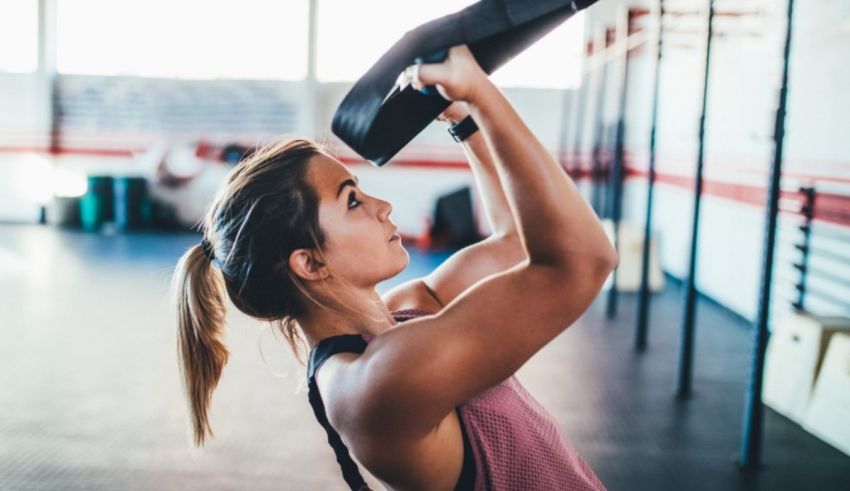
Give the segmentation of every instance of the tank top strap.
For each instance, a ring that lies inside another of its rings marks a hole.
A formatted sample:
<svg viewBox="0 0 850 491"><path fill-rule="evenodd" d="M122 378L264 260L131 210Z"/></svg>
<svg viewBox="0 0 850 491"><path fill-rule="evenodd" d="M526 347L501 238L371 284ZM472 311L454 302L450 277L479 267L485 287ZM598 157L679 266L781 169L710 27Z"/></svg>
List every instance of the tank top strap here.
<svg viewBox="0 0 850 491"><path fill-rule="evenodd" d="M330 424L318 388L315 376L316 372L326 360L335 354L344 352L363 353L373 336L356 334L343 334L322 339L310 352L307 362L308 392L308 399L318 421L325 429L328 441L334 452L341 469L344 479L352 491L371 491L364 479L337 431ZM413 309L405 309L392 312L396 322L403 322L424 315L430 315L429 312ZM471 451L468 447L468 439L464 438L465 443L464 462L465 470L468 462L472 462ZM467 478L460 480L458 484L468 482ZM458 490L472 488L458 487Z"/></svg>
<svg viewBox="0 0 850 491"><path fill-rule="evenodd" d="M319 368L327 359L335 354L346 352L361 353L366 350L367 343L361 334L343 334L329 337L321 340L317 344L311 351L308 359L307 374L309 379L314 377L316 372Z"/></svg>
<svg viewBox="0 0 850 491"><path fill-rule="evenodd" d="M323 339L313 348L308 359L308 398L318 422L326 429L328 441L334 452L346 482L352 491L366 491L370 489L360 473L357 464L353 461L347 448L336 430L329 423L316 381L315 374L319 367L331 356L337 353L344 352L362 353L368 345L361 335L338 335Z"/></svg>

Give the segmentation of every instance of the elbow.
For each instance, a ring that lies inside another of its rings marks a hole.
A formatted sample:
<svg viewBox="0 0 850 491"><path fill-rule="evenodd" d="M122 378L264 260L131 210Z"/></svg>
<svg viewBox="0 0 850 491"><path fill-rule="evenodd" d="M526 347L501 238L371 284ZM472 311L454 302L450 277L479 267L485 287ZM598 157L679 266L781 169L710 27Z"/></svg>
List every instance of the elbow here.
<svg viewBox="0 0 850 491"><path fill-rule="evenodd" d="M617 267L619 262L619 256L615 248L607 240L591 253L585 256L584 263L586 268L584 271L588 278L593 278L595 283L598 282L600 287Z"/></svg>
<svg viewBox="0 0 850 491"><path fill-rule="evenodd" d="M619 261L618 255L616 251L613 247L609 246L593 254L591 258L586 258L586 267L585 272L588 278L595 278L594 283L598 283L601 289L601 286L617 266Z"/></svg>
<svg viewBox="0 0 850 491"><path fill-rule="evenodd" d="M619 265L619 256L617 250L608 238L603 235L597 240L591 240L583 244L578 251L574 245L566 245L561 248L557 248L552 251L533 251L526 256L530 263L549 267L559 271L568 276L578 273L583 275L598 276L605 280L609 275Z"/></svg>
<svg viewBox="0 0 850 491"><path fill-rule="evenodd" d="M596 263L600 273L606 278L612 271L616 269L619 263L619 254L611 238L604 234L598 239L596 244L589 249L596 259Z"/></svg>
<svg viewBox="0 0 850 491"><path fill-rule="evenodd" d="M585 252L580 254L571 253L559 255L550 262L539 260L531 260L529 263L547 267L568 278L583 277L594 283L598 282L600 287L612 272L618 266L619 260L618 254L614 247L609 244L605 244L597 250Z"/></svg>
<svg viewBox="0 0 850 491"><path fill-rule="evenodd" d="M619 263L619 255L617 251L613 246L609 244L606 248L602 258L602 262L607 275L615 269L616 269Z"/></svg>

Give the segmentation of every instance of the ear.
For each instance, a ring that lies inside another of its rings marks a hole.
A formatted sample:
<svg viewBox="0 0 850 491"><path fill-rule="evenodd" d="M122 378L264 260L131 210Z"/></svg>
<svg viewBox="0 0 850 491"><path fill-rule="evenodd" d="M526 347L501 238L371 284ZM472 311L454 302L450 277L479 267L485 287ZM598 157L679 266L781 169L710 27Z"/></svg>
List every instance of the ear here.
<svg viewBox="0 0 850 491"><path fill-rule="evenodd" d="M321 261L319 256L312 250L302 248L294 250L289 257L289 266L292 272L301 278L310 281L316 281L326 279L329 275L328 269L325 266L324 262Z"/></svg>

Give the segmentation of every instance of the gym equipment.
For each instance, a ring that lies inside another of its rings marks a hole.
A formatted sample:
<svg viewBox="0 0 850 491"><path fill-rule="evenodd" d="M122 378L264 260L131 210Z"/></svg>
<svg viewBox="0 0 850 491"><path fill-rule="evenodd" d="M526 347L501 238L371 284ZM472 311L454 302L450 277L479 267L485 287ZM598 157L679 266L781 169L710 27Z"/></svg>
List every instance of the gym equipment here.
<svg viewBox="0 0 850 491"><path fill-rule="evenodd" d="M574 118L575 122L573 141L573 149L570 155L568 171L574 179L580 178L582 174L582 138L584 127L586 106L588 78L586 74L585 59L590 57L593 53L593 42L591 41L585 45L585 57L582 61L581 84L579 89L573 91L573 99L570 105L571 110L575 114ZM562 149L561 154L565 151Z"/></svg>
<svg viewBox="0 0 850 491"><path fill-rule="evenodd" d="M88 176L88 192L80 198L80 213L83 229L87 231L98 231L103 224L114 220L114 190L113 183L114 181L112 176Z"/></svg>
<svg viewBox="0 0 850 491"><path fill-rule="evenodd" d="M457 12L428 22L408 32L398 41L357 81L336 110L332 123L332 132L363 157L377 166L382 166L438 116L450 103L430 87L421 92L409 85L405 86L397 82L400 73L419 58L423 61L440 58L450 46L466 44L483 70L490 74L577 12L593 4L598 0L541 0L533 3L522 0L482 0Z"/></svg>
<svg viewBox="0 0 850 491"><path fill-rule="evenodd" d="M417 64L434 64L443 62L448 56L448 49L443 49L427 55L415 58L414 63ZM428 96L437 95L439 94L435 86L427 86L419 91Z"/></svg>
<svg viewBox="0 0 850 491"><path fill-rule="evenodd" d="M713 34L713 24L715 13L715 0L709 0L708 13L706 21L707 25L701 109L698 133L698 147L694 188L694 202L688 267L685 281L679 360L679 367L676 384L676 394L678 398L688 398L691 394L697 291L695 281L700 211L702 194L705 145L705 129L707 108L711 53Z"/></svg>
<svg viewBox="0 0 850 491"><path fill-rule="evenodd" d="M748 386L745 396L745 407L739 464L742 469L755 470L759 468L761 461L763 422L762 386L765 354L768 336L768 327L777 222L780 192L780 182L782 171L788 79L794 0L788 0L784 45L782 76L774 128L773 163L768 184L765 224L765 236L761 272L761 281L757 314L753 330L753 354Z"/></svg>
<svg viewBox="0 0 850 491"><path fill-rule="evenodd" d="M652 112L649 145L649 160L647 182L647 198L646 203L640 284L635 345L636 350L644 351L647 345L650 289L649 285L650 253L650 240L652 232L652 221L654 198L654 188L656 176L656 139L658 115L659 87L663 33L664 4L664 0L659 0L658 4L659 12L659 19L656 34L656 54L653 79Z"/></svg>
<svg viewBox="0 0 850 491"><path fill-rule="evenodd" d="M482 239L477 230L474 218L471 188L466 186L460 189L439 197L435 206L433 224L430 229L431 245L436 248L447 247L458 249L476 243Z"/></svg>
<svg viewBox="0 0 850 491"><path fill-rule="evenodd" d="M602 289L609 291L616 280L616 289L621 292L635 292L640 288L641 278L641 269L642 247L644 240L642 228L638 228L627 222L618 222L616 237L618 248L619 261L616 275L611 274ZM660 255L657 241L652 240L648 248L649 265L648 284L649 291L659 291L663 289L665 280L660 264ZM612 219L602 219L601 222L606 234L613 243L615 239L615 227Z"/></svg>
<svg viewBox="0 0 850 491"><path fill-rule="evenodd" d="M805 197L805 202L801 209L806 221L799 227L803 234L803 242L797 247L802 254L799 263L795 263L795 267L800 271L799 281L796 287L798 293L796 301L791 305L796 309L801 310L805 310L805 304L806 282L808 270L809 251L811 250L811 238L812 222L814 213L815 187L806 187L801 190Z"/></svg>
<svg viewBox="0 0 850 491"><path fill-rule="evenodd" d="M630 49L628 43L619 42L623 40L628 40L633 33L632 27L634 19L644 12L633 9L622 9L619 15L615 31L615 39L622 52L620 56L620 75L617 81L619 93L618 110L618 117L615 129L614 141L613 164L609 178L609 184L611 188L609 199L609 206L610 216L613 223L614 245L617 251L621 251L620 222L622 213L625 160L626 112L627 108L630 69L629 56ZM620 273L619 265L612 273L614 279L608 292L606 308L606 314L609 319L616 317L619 283L616 279Z"/></svg>
<svg viewBox="0 0 850 491"><path fill-rule="evenodd" d="M235 165L248 157L254 153L255 149L253 148L238 144L233 143L225 146L220 153L219 159L230 164Z"/></svg>
<svg viewBox="0 0 850 491"><path fill-rule="evenodd" d="M603 61L598 68L594 80L596 86L595 95L596 101L593 128L594 133L591 154L591 195L590 202L592 207L600 216L604 216L603 209L604 201L600 181L603 175L603 159L605 131L604 119L605 105L608 82L608 63L603 54L614 44L614 28L606 28L598 30L594 42L594 46L600 46L604 49L601 54Z"/></svg>
<svg viewBox="0 0 850 491"><path fill-rule="evenodd" d="M824 358L832 337L840 333L850 334L850 319L839 317L818 316L801 313L790 313L782 318L773 329L766 351L764 381L762 396L764 402L778 412L798 423L802 423L810 401L811 394L824 363Z"/></svg>
<svg viewBox="0 0 850 491"><path fill-rule="evenodd" d="M143 228L151 224L152 218L151 202L148 196L148 183L144 177L115 177L113 186L114 198L114 216L116 227L121 230L131 230Z"/></svg>
<svg viewBox="0 0 850 491"><path fill-rule="evenodd" d="M794 228L798 231L791 245L797 254L793 256L779 255L799 274L795 277L779 274L778 278L783 281L784 286L793 290L783 295L783 300L788 301L794 310L850 316L850 253L844 245L850 238L850 234L839 227L850 225L850 191L840 185L818 185L810 183L800 188L790 196L784 194L779 211L798 215L800 220Z"/></svg>
<svg viewBox="0 0 850 491"><path fill-rule="evenodd" d="M81 197L64 197L54 196L47 207L46 214L46 223L60 227L77 228L81 226Z"/></svg>
<svg viewBox="0 0 850 491"><path fill-rule="evenodd" d="M846 454L850 455L850 425L846 424L850 416L850 373L846 368L850 363L850 334L843 333L834 335L829 344L802 426L811 433L837 448Z"/></svg>

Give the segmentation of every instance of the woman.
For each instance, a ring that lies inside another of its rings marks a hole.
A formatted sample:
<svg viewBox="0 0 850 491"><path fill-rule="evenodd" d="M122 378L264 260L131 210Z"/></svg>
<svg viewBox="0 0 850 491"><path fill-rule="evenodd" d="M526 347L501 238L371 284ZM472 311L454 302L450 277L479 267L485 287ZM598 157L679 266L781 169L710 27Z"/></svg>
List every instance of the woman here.
<svg viewBox="0 0 850 491"><path fill-rule="evenodd" d="M403 284L380 298L374 286L404 269L409 260L390 218L391 204L362 192L348 169L307 140L290 140L258 152L236 168L206 217L203 242L186 252L176 271L179 322L178 347L194 426L195 444L200 446L211 432L206 410L228 354L221 340L225 317L224 290L239 309L257 318L277 321L298 357L300 340L309 346L309 399L352 489L367 489L351 454L390 490L510 489L600 489L604 487L566 439L555 420L526 392L513 375L526 361L576 320L592 301L618 260L596 217L566 175L483 72L465 46L455 46L444 63L422 66L412 75L415 88L434 84L446 99L464 101L480 129L464 142L495 233L492 237L456 253L428 277ZM462 104L454 104L443 116L453 120L464 115Z"/></svg>

